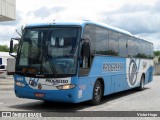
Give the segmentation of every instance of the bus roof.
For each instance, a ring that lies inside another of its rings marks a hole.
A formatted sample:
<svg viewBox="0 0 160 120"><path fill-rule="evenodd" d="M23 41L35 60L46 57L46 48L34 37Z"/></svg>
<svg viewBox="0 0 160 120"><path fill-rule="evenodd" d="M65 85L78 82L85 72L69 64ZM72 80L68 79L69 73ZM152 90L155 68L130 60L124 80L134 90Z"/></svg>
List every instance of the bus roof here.
<svg viewBox="0 0 160 120"><path fill-rule="evenodd" d="M105 23L95 22L88 20L83 20L81 21L64 21L66 22L62 21L54 21L46 23L39 23L29 24L25 26L26 28L41 27L45 27L60 26L81 26L83 28L88 24L95 25L111 30L124 34L137 38L141 39L143 41L148 42L154 44L151 42L147 41L142 38L136 36L125 30L111 26Z"/></svg>
<svg viewBox="0 0 160 120"><path fill-rule="evenodd" d="M41 27L56 26L79 26L83 27L87 24L90 24L100 26L111 30L119 32L125 34L133 36L131 33L125 30L120 29L109 25L104 23L93 22L88 20L83 20L85 21L71 21L67 22L69 21L65 22L55 21L48 23L39 23L26 25L26 28L35 27Z"/></svg>

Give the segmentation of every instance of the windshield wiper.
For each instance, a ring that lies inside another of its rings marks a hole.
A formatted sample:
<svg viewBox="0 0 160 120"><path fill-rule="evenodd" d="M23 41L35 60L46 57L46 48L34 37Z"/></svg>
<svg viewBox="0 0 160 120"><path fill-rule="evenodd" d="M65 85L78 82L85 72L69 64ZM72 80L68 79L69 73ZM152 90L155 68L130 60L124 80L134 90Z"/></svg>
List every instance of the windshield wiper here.
<svg viewBox="0 0 160 120"><path fill-rule="evenodd" d="M43 55L44 59L49 62L50 67L54 76L57 76L57 72L53 62L52 61L52 57L49 56L47 48L49 47L45 46L44 48ZM42 71L42 67L43 67L41 63L41 69ZM43 64L43 60L42 58L42 62Z"/></svg>
<svg viewBox="0 0 160 120"><path fill-rule="evenodd" d="M57 72L53 62L52 63L52 58L51 60L48 54L47 56L51 69L55 76L57 76Z"/></svg>
<svg viewBox="0 0 160 120"><path fill-rule="evenodd" d="M53 72L56 77L57 73L56 69L54 65L50 59L48 55L48 46L46 44L48 41L47 42L48 38L52 32L53 31L49 31L43 36L45 37L41 40L43 44L42 44L41 48L42 46L42 53L41 51L42 54L40 66L40 74L46 74L44 73L43 72L43 68L46 68L44 67L43 66L43 61L47 61L47 58L52 71L52 74ZM47 73L47 70L46 71Z"/></svg>

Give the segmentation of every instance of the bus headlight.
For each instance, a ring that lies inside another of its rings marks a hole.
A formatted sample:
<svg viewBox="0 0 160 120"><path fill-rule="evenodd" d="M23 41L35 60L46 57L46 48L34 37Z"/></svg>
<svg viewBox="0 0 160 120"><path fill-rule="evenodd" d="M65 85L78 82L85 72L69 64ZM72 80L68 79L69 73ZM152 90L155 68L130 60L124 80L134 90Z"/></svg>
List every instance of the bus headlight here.
<svg viewBox="0 0 160 120"><path fill-rule="evenodd" d="M73 84L69 84L65 85L55 86L58 88L56 89L64 90L71 89L75 87L75 85Z"/></svg>
<svg viewBox="0 0 160 120"><path fill-rule="evenodd" d="M15 84L18 86L23 87L26 85L20 82L18 82L16 80Z"/></svg>

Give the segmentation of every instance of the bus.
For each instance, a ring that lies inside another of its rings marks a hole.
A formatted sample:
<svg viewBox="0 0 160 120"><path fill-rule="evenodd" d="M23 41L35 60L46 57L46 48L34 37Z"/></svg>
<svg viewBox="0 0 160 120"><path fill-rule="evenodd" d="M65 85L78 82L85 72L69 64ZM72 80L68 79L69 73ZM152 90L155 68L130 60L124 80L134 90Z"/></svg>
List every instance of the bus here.
<svg viewBox="0 0 160 120"><path fill-rule="evenodd" d="M64 102L77 103L85 101L90 101L94 105L100 104L103 96L134 88L141 90L143 90L145 84L150 83L153 79L153 43L144 40L133 35L129 32L121 29L110 26L106 24L89 21L63 22L54 21L51 23L43 23L26 25L22 32L22 37L18 39L19 43L16 57L15 73L14 76L15 84L14 88L16 97L25 98L47 101ZM17 39L12 38L10 42L10 55L12 55L14 43Z"/></svg>

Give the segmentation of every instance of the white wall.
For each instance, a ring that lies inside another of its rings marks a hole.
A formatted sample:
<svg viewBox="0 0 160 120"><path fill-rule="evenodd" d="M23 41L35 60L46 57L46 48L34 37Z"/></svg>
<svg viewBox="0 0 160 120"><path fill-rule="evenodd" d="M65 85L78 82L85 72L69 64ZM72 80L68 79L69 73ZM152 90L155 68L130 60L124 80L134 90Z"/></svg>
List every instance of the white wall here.
<svg viewBox="0 0 160 120"><path fill-rule="evenodd" d="M16 0L0 0L0 21L5 21L14 20L16 16L15 14L16 12Z"/></svg>
<svg viewBox="0 0 160 120"><path fill-rule="evenodd" d="M2 65L7 65L7 60L8 58L12 58L14 57L10 56L8 52L0 52L0 58L2 58Z"/></svg>

